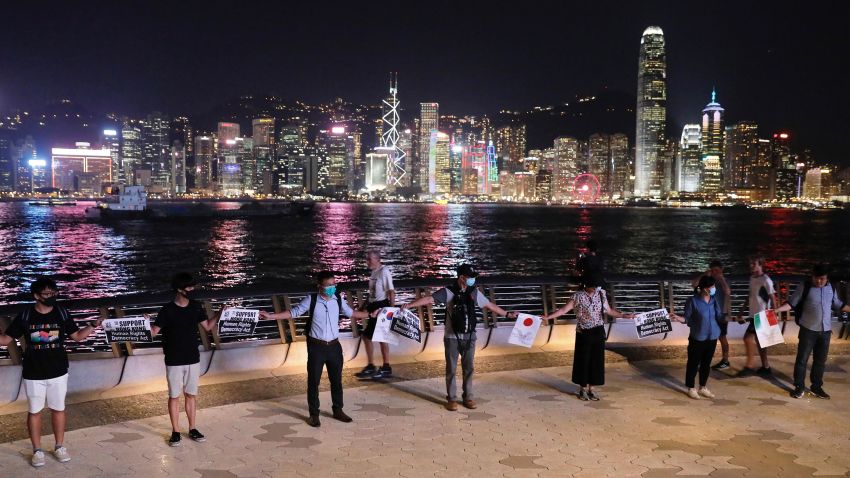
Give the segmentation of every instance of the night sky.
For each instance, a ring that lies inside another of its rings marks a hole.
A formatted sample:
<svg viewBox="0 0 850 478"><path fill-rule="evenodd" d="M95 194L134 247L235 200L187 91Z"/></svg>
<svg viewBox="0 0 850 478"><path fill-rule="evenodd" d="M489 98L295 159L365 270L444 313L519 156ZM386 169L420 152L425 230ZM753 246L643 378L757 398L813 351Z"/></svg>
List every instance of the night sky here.
<svg viewBox="0 0 850 478"><path fill-rule="evenodd" d="M285 98L321 102L339 96L355 102L377 104L386 91L388 71L399 71L401 100L409 109L421 101L439 101L442 112L461 114L491 113L503 108L524 109L568 100L606 88L635 93L639 39L646 25L662 26L668 46L669 130L680 131L683 123L697 121L714 85L729 121L756 120L763 136L782 128L794 132L799 144L813 147L817 160L850 162L846 147L850 121L850 6L841 2L805 2L798 6L761 2L629 2L630 6L604 2L516 2L471 4L458 2L347 2L338 6L330 2L301 2L301 7L284 2L112 2L12 2L4 5L0 33L0 108L36 108L66 96L94 111L141 115L153 110L190 116L207 111L227 99L244 94L276 94Z"/></svg>

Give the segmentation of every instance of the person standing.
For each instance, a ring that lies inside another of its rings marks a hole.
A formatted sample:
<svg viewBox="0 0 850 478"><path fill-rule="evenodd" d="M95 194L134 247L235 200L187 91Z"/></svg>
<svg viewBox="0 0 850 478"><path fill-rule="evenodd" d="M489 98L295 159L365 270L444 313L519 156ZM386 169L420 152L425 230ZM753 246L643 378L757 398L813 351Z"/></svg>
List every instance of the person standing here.
<svg viewBox="0 0 850 478"><path fill-rule="evenodd" d="M214 328L217 322L217 317L209 318L200 302L193 300L196 284L192 274L183 272L173 276L171 286L174 293L174 299L160 309L151 327L153 337L161 333L168 387L168 410L172 428L172 432L168 442L174 448L182 443L179 423L179 399L182 393L189 427L188 437L197 442L204 442L207 438L196 429L197 399L200 375L199 324L207 333Z"/></svg>
<svg viewBox="0 0 850 478"><path fill-rule="evenodd" d="M813 268L810 279L798 285L794 292L787 302L775 310L779 312L795 310L795 320L799 326L799 340L794 369L794 390L789 394L794 398L802 398L805 393L805 374L809 357L814 353L810 377L812 394L821 399L829 399L830 395L823 390L823 378L831 340L832 312L850 312L850 306L840 300L835 289L829 281L828 274L828 265L818 264Z"/></svg>
<svg viewBox="0 0 850 478"><path fill-rule="evenodd" d="M51 411L51 421L55 439L54 456L61 463L72 460L64 442L64 436L66 420L65 409L69 363L64 343L67 338L80 342L86 340L101 323L100 318L93 324L81 328L71 319L67 310L56 303L58 287L54 280L45 277L36 279L29 288L35 303L16 316L5 331L0 334L0 346L9 346L15 338L22 338L26 346L22 359L22 376L28 402L27 429L33 450L31 465L37 467L45 466L45 456L41 441L41 413L46 404Z"/></svg>
<svg viewBox="0 0 850 478"><path fill-rule="evenodd" d="M604 328L606 314L616 318L634 318L635 314L625 314L611 307L607 300L607 294L603 287L603 280L597 273L582 278L582 286L564 306L542 318L545 322L567 314L570 310L575 310L577 322L575 346L572 374L572 382L580 387L578 397L585 401L592 400L597 402L600 398L593 387L604 385L604 358L606 335Z"/></svg>
<svg viewBox="0 0 850 478"><path fill-rule="evenodd" d="M395 293L392 274L388 266L382 264L380 254L376 249L366 253L367 266L372 271L369 282L369 292L368 303L365 308L369 314L385 307L392 307L395 303ZM372 340L377 320L369 318L365 329L362 333L362 341L367 354L368 364L361 372L355 374L358 379L375 379L392 377L392 369L389 362L389 344L379 341L383 362L381 368L376 368L374 364L374 348Z"/></svg>
<svg viewBox="0 0 850 478"><path fill-rule="evenodd" d="M687 394L691 399L710 398L716 397L707 387L711 363L721 332L720 324L724 320L722 307L716 299L717 294L716 279L709 275L705 275L700 278L695 294L685 302L684 318L671 313L674 319L686 324L690 329L687 352L686 379ZM695 379L699 372L699 391L695 387Z"/></svg>
<svg viewBox="0 0 850 478"><path fill-rule="evenodd" d="M470 264L463 264L457 268L457 279L451 284L438 290L434 294L423 297L401 306L403 310L437 303L446 304L446 321L444 329L444 344L446 364L446 378L447 400L444 408L450 411L458 411L458 404L456 390L456 376L458 356L460 356L463 375L463 386L462 403L468 409L478 408L474 398L473 380L475 347L477 339L475 329L477 322L476 307L482 310L489 310L499 315L516 319L516 312L508 312L488 300L483 293L479 291L475 285L478 273Z"/></svg>
<svg viewBox="0 0 850 478"><path fill-rule="evenodd" d="M294 306L288 311L277 313L259 312L262 319L285 320L308 313L304 332L306 336L308 357L307 361L309 418L306 422L313 427L321 426L320 417L319 385L323 369L327 367L331 390L333 418L346 423L353 419L343 412L343 391L342 378L343 358L342 347L339 340L339 319L341 313L350 319L362 319L368 316L367 311L353 311L341 294L337 292L337 282L334 273L326 270L316 274L317 292L309 294L298 304Z"/></svg>
<svg viewBox="0 0 850 478"><path fill-rule="evenodd" d="M749 259L749 263L751 275L749 285L749 302L748 314L749 325L745 332L744 339L747 355L745 367L739 372L737 376L746 376L754 373L764 376L770 376L772 373L766 349L760 346L752 318L758 313L768 310L778 305L778 299L772 280L764 271L765 259L759 256L754 256ZM760 357L762 366L758 370L754 369L756 365L755 357L757 352ZM741 324L746 321L742 319L738 320Z"/></svg>
<svg viewBox="0 0 850 478"><path fill-rule="evenodd" d="M715 283L716 293L713 297L720 307L722 314L722 318L718 322L720 329L719 342L721 346L722 359L710 368L717 370L722 370L730 367L729 357L730 355L730 348L727 336L728 328L728 319L731 308L731 290L723 273L723 264L718 260L712 260L709 265L709 269L692 281L692 287L698 288L700 282L703 277L711 277L715 279Z"/></svg>

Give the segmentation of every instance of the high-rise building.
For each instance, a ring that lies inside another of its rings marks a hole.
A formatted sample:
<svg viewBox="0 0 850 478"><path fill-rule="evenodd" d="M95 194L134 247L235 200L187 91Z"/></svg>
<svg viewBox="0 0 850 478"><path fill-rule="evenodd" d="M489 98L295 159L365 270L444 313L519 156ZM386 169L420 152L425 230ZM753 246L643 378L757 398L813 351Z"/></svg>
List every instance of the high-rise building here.
<svg viewBox="0 0 850 478"><path fill-rule="evenodd" d="M451 193L450 136L440 131L432 130L431 136L429 141L428 172L428 193L432 195L443 195Z"/></svg>
<svg viewBox="0 0 850 478"><path fill-rule="evenodd" d="M548 169L538 169L536 177L536 199L547 201L552 199L551 191L552 183L552 171Z"/></svg>
<svg viewBox="0 0 850 478"><path fill-rule="evenodd" d="M517 172L523 169L520 165L521 161L526 155L526 144L527 140L526 127L523 123L523 125L509 125L496 129L495 134L495 141L496 153L499 159L499 168L505 169L513 172Z"/></svg>
<svg viewBox="0 0 850 478"><path fill-rule="evenodd" d="M701 137L702 159L702 172L701 191L711 194L719 192L722 185L722 165L724 138L724 110L716 100L716 91L712 89L711 100L702 111Z"/></svg>
<svg viewBox="0 0 850 478"><path fill-rule="evenodd" d="M181 140L174 140L171 150L171 170L170 174L171 182L169 189L169 195L184 194L187 192L187 179L186 149Z"/></svg>
<svg viewBox="0 0 850 478"><path fill-rule="evenodd" d="M746 187L770 191L772 174L773 169L771 163L771 141L768 139L759 138L757 144L757 151L756 160L745 174L746 180Z"/></svg>
<svg viewBox="0 0 850 478"><path fill-rule="evenodd" d="M354 137L346 131L345 126L334 126L329 130L320 130L317 139L317 144L319 148L318 178L319 188L323 193L333 195L348 192L354 192L349 189L353 182L354 174Z"/></svg>
<svg viewBox="0 0 850 478"><path fill-rule="evenodd" d="M812 168L807 171L806 170L803 191L803 198L814 200L819 200L823 198L822 189L822 185L823 169L815 167L817 168Z"/></svg>
<svg viewBox="0 0 850 478"><path fill-rule="evenodd" d="M24 139L16 142L11 150L12 161L14 169L14 177L15 191L23 193L31 193L35 188L42 187L49 187L52 180L52 176L46 178L48 183L39 185L35 181L35 168L39 168L47 169L48 166L46 161L37 157L37 151L34 138L28 134Z"/></svg>
<svg viewBox="0 0 850 478"><path fill-rule="evenodd" d="M702 170L701 145L701 128L699 124L686 124L683 128L679 145L676 164L675 185L676 190L683 192L694 193L700 190Z"/></svg>
<svg viewBox="0 0 850 478"><path fill-rule="evenodd" d="M667 82L666 77L666 61L665 42L662 28L650 25L643 33L640 46L638 80L636 116L637 121L636 138L635 179L634 188L635 196L641 197L650 196L659 196L665 193L662 188L664 167L662 154L665 144Z"/></svg>
<svg viewBox="0 0 850 478"><path fill-rule="evenodd" d="M214 184L213 170L215 152L214 139L212 136L200 135L194 138L195 167L194 171L195 177L195 190L209 194L215 189Z"/></svg>
<svg viewBox="0 0 850 478"><path fill-rule="evenodd" d="M268 195L274 193L274 138L275 120L272 118L259 118L252 121L254 151L253 152L256 163L256 176L254 179L254 188L258 194Z"/></svg>
<svg viewBox="0 0 850 478"><path fill-rule="evenodd" d="M414 164L414 168L418 167L419 177L419 184L424 192L429 192L431 186L429 181L430 169L430 154L429 150L431 142L432 132L439 130L439 103L420 103L419 133L419 159L418 164Z"/></svg>
<svg viewBox="0 0 850 478"><path fill-rule="evenodd" d="M725 128L724 147L724 182L726 189L732 189L751 188L754 182L751 177L753 168L758 161L759 140L758 135L758 127L755 122L743 121Z"/></svg>
<svg viewBox="0 0 850 478"><path fill-rule="evenodd" d="M171 168L170 163L171 157L170 130L170 123L167 117L158 112L152 112L142 123L142 167L150 171L151 185L158 191L167 191L171 182Z"/></svg>
<svg viewBox="0 0 850 478"><path fill-rule="evenodd" d="M104 129L102 132L101 141L102 147L110 150L112 161L112 176L109 180L114 183L124 183L125 179L123 173L122 161L121 156L120 137L116 129Z"/></svg>
<svg viewBox="0 0 850 478"><path fill-rule="evenodd" d="M567 137L557 137L554 142L555 155L552 176L552 200L567 201L571 199L573 184L579 170L578 162L579 160L579 143L575 138Z"/></svg>
<svg viewBox="0 0 850 478"><path fill-rule="evenodd" d="M387 169L391 162L390 155L395 153L395 148L378 147L371 153L367 154L366 166L365 189L370 192L385 190L387 187Z"/></svg>
<svg viewBox="0 0 850 478"><path fill-rule="evenodd" d="M111 181L112 173L112 160L110 148L93 150L88 142L77 142L74 148L52 148L52 187L72 192L79 192L91 194L100 194L102 185Z"/></svg>
<svg viewBox="0 0 850 478"><path fill-rule="evenodd" d="M134 184L135 171L142 166L142 141L141 128L127 122L121 130L121 152L122 174L126 184Z"/></svg>
<svg viewBox="0 0 850 478"><path fill-rule="evenodd" d="M798 165L796 156L792 154L791 147L791 135L786 132L780 132L773 135L771 143L771 157L772 169L771 192L770 196L775 199L786 201L800 196L801 188L800 186L802 181L801 176L803 164Z"/></svg>
<svg viewBox="0 0 850 478"><path fill-rule="evenodd" d="M15 165L12 156L12 141L6 130L0 130L0 192L12 192L15 188Z"/></svg>
<svg viewBox="0 0 850 478"><path fill-rule="evenodd" d="M219 150L226 149L228 145L228 141L234 140L235 141L237 137L240 137L240 126L238 123L224 122L219 122L217 130L218 148Z"/></svg>
<svg viewBox="0 0 850 478"><path fill-rule="evenodd" d="M600 197L610 197L612 193L613 181L613 160L610 148L610 136L602 133L597 133L590 136L588 140L587 171L597 177L600 184Z"/></svg>
<svg viewBox="0 0 850 478"><path fill-rule="evenodd" d="M609 199L617 198L622 199L632 194L633 188L631 181L633 166L631 151L627 134L616 133L610 136L610 166L612 173Z"/></svg>

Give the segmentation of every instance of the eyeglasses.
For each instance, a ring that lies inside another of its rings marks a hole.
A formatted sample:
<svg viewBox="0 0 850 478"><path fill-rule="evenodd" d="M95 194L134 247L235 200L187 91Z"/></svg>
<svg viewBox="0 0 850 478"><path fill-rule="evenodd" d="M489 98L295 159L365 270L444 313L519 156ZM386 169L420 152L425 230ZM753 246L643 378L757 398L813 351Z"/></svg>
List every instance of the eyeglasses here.
<svg viewBox="0 0 850 478"><path fill-rule="evenodd" d="M59 294L58 293L54 291L55 292L48 292L50 293L44 292L37 294L44 298L48 298L55 297Z"/></svg>

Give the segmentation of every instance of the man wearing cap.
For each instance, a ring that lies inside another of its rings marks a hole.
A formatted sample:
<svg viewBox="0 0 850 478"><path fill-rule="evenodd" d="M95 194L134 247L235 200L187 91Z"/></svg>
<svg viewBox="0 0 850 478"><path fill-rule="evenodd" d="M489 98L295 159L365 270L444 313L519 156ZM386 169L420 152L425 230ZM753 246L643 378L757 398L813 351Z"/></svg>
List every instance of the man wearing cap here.
<svg viewBox="0 0 850 478"><path fill-rule="evenodd" d="M489 310L499 315L515 319L516 313L506 311L490 301L474 286L478 273L470 264L464 264L457 268L457 280L429 296L422 297L400 307L407 309L439 303L446 305L446 319L444 331L444 341L446 364L447 410L455 412L458 408L456 392L456 375L458 356L460 356L463 375L463 389L462 402L465 407L471 409L478 408L474 398L473 387L474 359L476 340L475 326L477 322L476 308Z"/></svg>

